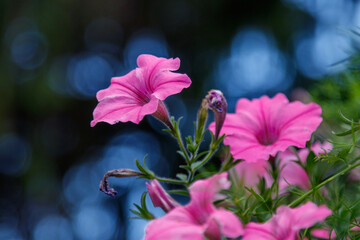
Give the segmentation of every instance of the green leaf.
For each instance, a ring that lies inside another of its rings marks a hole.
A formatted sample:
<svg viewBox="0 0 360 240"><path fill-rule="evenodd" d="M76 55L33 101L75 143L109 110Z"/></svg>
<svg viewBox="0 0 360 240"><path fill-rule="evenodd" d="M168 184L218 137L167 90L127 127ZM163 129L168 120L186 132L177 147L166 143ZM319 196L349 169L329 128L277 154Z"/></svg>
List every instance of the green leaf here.
<svg viewBox="0 0 360 240"><path fill-rule="evenodd" d="M350 124L354 123L353 120L351 120L344 116L342 112L339 110L338 112L340 116L343 121Z"/></svg>
<svg viewBox="0 0 360 240"><path fill-rule="evenodd" d="M176 194L185 196L189 196L189 192L185 190L178 189L176 190L168 190L168 193L172 194Z"/></svg>
<svg viewBox="0 0 360 240"><path fill-rule="evenodd" d="M191 167L192 169L196 169L201 165L202 161L198 161L193 163L192 162Z"/></svg>
<svg viewBox="0 0 360 240"><path fill-rule="evenodd" d="M184 181L188 180L187 179L187 175L182 173L178 173L177 175L176 173L176 177L181 180Z"/></svg>
<svg viewBox="0 0 360 240"><path fill-rule="evenodd" d="M184 154L181 150L179 150L175 151L182 157L186 160L186 158Z"/></svg>
<svg viewBox="0 0 360 240"><path fill-rule="evenodd" d="M135 160L136 164L136 165L139 170L140 171L145 174L147 174L147 173L146 169L142 166L141 165L138 160L138 159Z"/></svg>
<svg viewBox="0 0 360 240"><path fill-rule="evenodd" d="M190 171L191 169L191 167L187 165L180 165L179 168L182 168Z"/></svg>

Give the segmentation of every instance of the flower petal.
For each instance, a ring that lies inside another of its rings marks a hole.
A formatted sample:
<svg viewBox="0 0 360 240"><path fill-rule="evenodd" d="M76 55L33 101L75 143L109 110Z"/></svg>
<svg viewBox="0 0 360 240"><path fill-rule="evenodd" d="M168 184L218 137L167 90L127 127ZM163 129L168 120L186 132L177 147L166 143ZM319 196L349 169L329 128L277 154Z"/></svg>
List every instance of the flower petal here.
<svg viewBox="0 0 360 240"><path fill-rule="evenodd" d="M107 98L111 98L120 96L124 96L139 101L139 103L143 103L148 102L150 97L150 93L145 89L145 84L137 78L135 74L135 70L134 70L123 76L117 77L113 77L111 80L111 85L107 88L98 92L96 96L99 102Z"/></svg>
<svg viewBox="0 0 360 240"><path fill-rule="evenodd" d="M175 240L204 240L203 235L204 230L202 226L180 221L172 221L165 218L160 218L155 220L154 220L147 225L145 232L145 240L170 240L168 239Z"/></svg>
<svg viewBox="0 0 360 240"><path fill-rule="evenodd" d="M293 229L299 230L301 229L310 227L314 225L315 223L320 222L325 220L325 218L332 214L332 211L324 205L318 206L315 204L311 202L307 202L307 203L299 207L292 209L292 214L293 222L292 220L293 225Z"/></svg>
<svg viewBox="0 0 360 240"><path fill-rule="evenodd" d="M256 185L262 177L264 177L267 185L268 186L270 187L272 183L272 178L268 171L270 169L270 165L268 161L262 160L261 160L257 162L251 162L243 161L237 164L234 168L236 170L237 174L241 181L243 181L245 186L250 187L255 187Z"/></svg>
<svg viewBox="0 0 360 240"><path fill-rule="evenodd" d="M289 161L289 162L284 164L280 164L281 168L279 179L279 188L280 190L284 190L288 188L290 184L291 185L296 185L304 189L309 189L310 187L309 185L310 181L308 176L305 170L297 163L293 161Z"/></svg>
<svg viewBox="0 0 360 240"><path fill-rule="evenodd" d="M206 226L205 235L208 236L216 236L220 233L225 236L230 238L234 238L238 237L244 233L243 227L237 216L232 212L227 210L222 209L218 209L212 213L208 219Z"/></svg>
<svg viewBox="0 0 360 240"><path fill-rule="evenodd" d="M180 92L184 88L190 87L191 82L190 78L185 74L175 73L171 72L179 69L180 65L180 59L178 58L172 59L160 58L150 55L143 54L138 57L137 62L139 67L136 71L136 74L139 79L143 79L145 83L148 90L154 94L158 99L163 100L169 96Z"/></svg>
<svg viewBox="0 0 360 240"><path fill-rule="evenodd" d="M305 147L305 143L310 139L312 132L315 131L322 121L321 114L321 109L319 105L312 103L306 105L300 102L296 101L288 104L279 114L279 129L281 129L280 135L278 141L280 142L284 141L293 143L291 145L302 148Z"/></svg>
<svg viewBox="0 0 360 240"><path fill-rule="evenodd" d="M93 113L94 120L91 123L91 127L95 126L99 122L106 122L110 124L114 124L118 122L125 122L129 121L133 122L137 124L142 120L145 115L154 113L157 109L159 100L154 97L151 98L150 102L140 106L139 102L131 98L123 96L117 96L115 97L107 97L100 101L96 107Z"/></svg>
<svg viewBox="0 0 360 240"><path fill-rule="evenodd" d="M263 224L251 222L245 226L244 235L242 239L243 240L255 240L253 239L260 240L279 240L273 233L273 227L268 223Z"/></svg>

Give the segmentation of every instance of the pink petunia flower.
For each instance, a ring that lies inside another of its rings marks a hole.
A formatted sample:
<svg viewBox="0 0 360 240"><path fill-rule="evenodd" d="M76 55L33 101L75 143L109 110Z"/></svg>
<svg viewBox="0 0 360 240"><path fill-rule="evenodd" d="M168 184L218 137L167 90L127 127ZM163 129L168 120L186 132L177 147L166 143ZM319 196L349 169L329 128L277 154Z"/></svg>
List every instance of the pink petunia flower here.
<svg viewBox="0 0 360 240"><path fill-rule="evenodd" d="M220 134L225 134L229 135L224 139L224 144L229 145L231 152L235 159L243 159L249 162L255 162L259 160L268 160L270 156L274 156L279 152L286 150L290 146L295 146L300 148L304 148L306 143L322 121L320 106L314 103L306 104L296 101L290 103L284 94L279 93L272 98L265 96L251 101L247 99L243 98L237 101L235 114L227 114L222 130ZM215 130L214 123L212 123L209 128L213 133Z"/></svg>
<svg viewBox="0 0 360 240"><path fill-rule="evenodd" d="M276 213L268 222L264 223L254 223L252 222L246 225L245 230L243 237L243 240L254 240L252 239L261 240L296 240L301 229L308 228L314 225L315 223L323 221L325 218L332 214L332 211L324 205L318 206L311 202L307 202L307 203L299 207L293 209L286 206L282 206L278 208Z"/></svg>
<svg viewBox="0 0 360 240"><path fill-rule="evenodd" d="M235 214L230 211L220 208L219 209L214 206L213 201L221 199L223 196L218 192L222 189L230 188L230 183L227 179L227 173L221 173L213 176L207 179L194 182L189 188L191 200L186 206L180 206L173 209L164 216L149 223L145 232L145 240L181 240L204 240L205 238L212 240L221 240L222 235L231 238L239 237L243 232L243 228L241 223Z"/></svg>
<svg viewBox="0 0 360 240"><path fill-rule="evenodd" d="M111 85L106 89L99 91L96 96L99 102L93 113L94 120L90 123L93 128L98 122L106 122L110 124L114 124L118 122L125 122L130 121L137 124L144 118L144 116L150 114L162 121L170 127L170 124L167 110L163 102L168 96L181 92L183 88L189 87L191 83L190 79L186 74L172 73L181 67L179 58L169 59L144 54L137 57L137 62L138 68L121 77L113 77L111 80Z"/></svg>
<svg viewBox="0 0 360 240"><path fill-rule="evenodd" d="M147 189L148 189L149 195L155 207L159 207L163 209L165 212L169 212L172 209L180 205L180 204L173 199L162 187L159 182L155 179L150 181L150 184L146 183Z"/></svg>
<svg viewBox="0 0 360 240"><path fill-rule="evenodd" d="M306 159L309 153L309 149L305 148L298 151L299 160L297 157L292 151L288 150L282 152L279 156L280 162L279 167L280 171L279 176L279 189L281 193L284 193L289 186L290 185L296 185L304 189L310 189L310 181L308 176L304 168L299 165L296 161L300 160L304 164L306 163ZM332 144L328 142L324 142L323 144L316 142L311 146L311 150L313 151L315 155L324 154L326 150L328 153L332 148Z"/></svg>

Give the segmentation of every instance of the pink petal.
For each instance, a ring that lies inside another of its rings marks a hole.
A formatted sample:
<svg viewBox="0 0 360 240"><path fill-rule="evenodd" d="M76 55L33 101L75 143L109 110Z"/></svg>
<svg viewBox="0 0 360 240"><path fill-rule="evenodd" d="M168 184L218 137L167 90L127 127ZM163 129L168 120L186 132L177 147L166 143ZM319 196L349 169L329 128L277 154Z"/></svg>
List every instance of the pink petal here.
<svg viewBox="0 0 360 240"><path fill-rule="evenodd" d="M198 180L192 184L189 188L191 199L190 203L186 207L187 211L193 215L196 218L198 222L205 223L210 214L215 211L215 207L212 202L219 199L221 199L222 195L218 194L220 190L229 188L231 183L227 179L227 173L226 172L214 175L207 179L202 180Z"/></svg>
<svg viewBox="0 0 360 240"><path fill-rule="evenodd" d="M218 200L220 199L218 194L221 190L229 188L231 184L229 180L227 179L228 175L227 172L222 172L224 173L214 175L209 178L195 181L189 188L191 198L197 201L202 202L208 202L212 203L213 201Z"/></svg>
<svg viewBox="0 0 360 240"><path fill-rule="evenodd" d="M252 223L247 224L245 228L244 233L242 240L278 240L274 234L273 233L273 227L269 224L264 224L256 223L250 222Z"/></svg>
<svg viewBox="0 0 360 240"><path fill-rule="evenodd" d="M325 218L332 214L332 211L324 205L320 206L318 206L315 204L311 202L307 202L307 203L301 206L294 209L292 209L292 213L291 213L293 220L293 229L301 230L299 229L301 229L310 227L314 225L315 223L320 222L325 220Z"/></svg>
<svg viewBox="0 0 360 240"><path fill-rule="evenodd" d="M304 189L309 189L310 187L309 185L310 181L308 176L305 170L297 163L293 161L286 163L282 168L280 172L279 181L279 186L280 190L285 189L289 187L289 185L296 185Z"/></svg>
<svg viewBox="0 0 360 240"><path fill-rule="evenodd" d="M325 239L336 239L336 234L334 230L331 231L331 234L329 229L313 229L311 232L311 234L313 237Z"/></svg>
<svg viewBox="0 0 360 240"><path fill-rule="evenodd" d="M311 227L316 223L324 220L328 216L332 213L325 205L319 207L313 203L309 202L297 208L290 208L287 206L280 206L277 210L276 214L266 223L250 223L245 227L245 231L243 240L257 239L264 240L295 240L296 237L301 229Z"/></svg>
<svg viewBox="0 0 360 240"><path fill-rule="evenodd" d="M207 226L205 232L206 236L216 236L220 233L225 236L230 238L234 238L238 237L243 234L244 230L242 225L237 216L232 212L227 210L222 209L218 209L212 213L208 219L207 224Z"/></svg>
<svg viewBox="0 0 360 240"><path fill-rule="evenodd" d="M263 176L266 180L270 180L271 178L270 173L269 175L268 171L270 168L269 162L264 160L261 160L257 162L249 162L243 161L237 164L234 168L236 170L237 174L241 181L244 181L244 185L250 187L254 187L259 181ZM268 183L271 184L271 181Z"/></svg>
<svg viewBox="0 0 360 240"><path fill-rule="evenodd" d="M153 95L157 97L158 99L163 100L169 96L180 92L185 88L189 87L191 85L191 81L189 77L185 74L174 73L170 72L163 72L159 74L158 74L156 78L153 80L154 91Z"/></svg>
<svg viewBox="0 0 360 240"><path fill-rule="evenodd" d="M93 126L99 122L106 122L110 124L114 124L118 122L125 122L129 121L133 122L137 124L142 120L145 115L154 113L157 109L159 100L154 97L153 96L149 102L141 106L137 101L132 98L127 97L123 96L118 96L116 97L111 97L105 98L98 104L93 113L94 120L91 122L91 126Z"/></svg>
<svg viewBox="0 0 360 240"><path fill-rule="evenodd" d="M137 62L139 67L136 71L136 74L140 79L143 78L145 83L146 81L147 89L153 93L158 99L163 100L169 96L181 92L185 88L189 87L191 83L190 78L185 74L175 73L171 72L179 69L180 65L180 58L170 59L162 58L158 58L154 56L145 54L138 57Z"/></svg>
<svg viewBox="0 0 360 240"><path fill-rule="evenodd" d="M97 93L97 97L98 101L102 101L106 98L110 98L114 97L123 96L136 100L140 103L145 103L149 101L151 93L147 91L145 87L145 83L141 81L137 78L135 74L135 70L134 70L123 76L119 77L113 77L111 80L111 85L107 89L101 90Z"/></svg>
<svg viewBox="0 0 360 240"><path fill-rule="evenodd" d="M321 109L319 105L312 103L305 105L300 102L292 102L287 105L279 115L279 128L281 131L278 141L281 142L291 143L291 145L302 148L305 147L305 143L310 139L312 132L315 131L322 121L321 114Z"/></svg>
<svg viewBox="0 0 360 240"><path fill-rule="evenodd" d="M204 230L202 226L184 222L170 221L164 218L160 218L152 221L148 225L145 231L145 240L200 240L204 240L203 234Z"/></svg>

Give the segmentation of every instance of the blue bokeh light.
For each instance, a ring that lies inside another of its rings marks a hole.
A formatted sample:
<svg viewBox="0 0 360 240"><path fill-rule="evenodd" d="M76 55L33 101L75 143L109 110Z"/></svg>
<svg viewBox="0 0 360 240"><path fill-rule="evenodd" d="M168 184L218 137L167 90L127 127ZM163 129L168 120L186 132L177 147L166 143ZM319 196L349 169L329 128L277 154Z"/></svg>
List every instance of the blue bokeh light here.
<svg viewBox="0 0 360 240"><path fill-rule="evenodd" d="M162 155L162 151L159 142L155 136L149 133L141 131L121 134L116 136L104 147L102 155L97 161L90 161L87 159L88 162L74 167L67 171L63 179L64 194L67 201L75 205L82 203L93 203L98 202L107 197L104 193L99 192L98 188L100 181L106 172L116 169L125 168L137 170L135 159L139 159L142 164L142 159L148 154L147 166L151 169L158 173L168 172L169 167ZM144 180L134 178L135 177L123 178L119 179L111 178L109 183L121 194L129 189L144 185Z"/></svg>
<svg viewBox="0 0 360 240"><path fill-rule="evenodd" d="M12 133L11 133L0 136L0 173L8 175L19 175L23 173L27 168L30 162L31 154L31 149L28 143L24 139L17 135Z"/></svg>
<svg viewBox="0 0 360 240"><path fill-rule="evenodd" d="M142 219L134 219L129 221L128 220L127 229L127 235L126 239L130 240L134 240L143 239L145 231L144 232L146 225L150 222ZM130 191L127 197L127 201L126 208L129 209L134 209L134 203L139 204L140 204L141 194L142 196L143 192L147 191L145 184L143 187L139 187ZM163 210L159 207L155 208L152 203L150 198L147 194L146 201L146 205L150 213L151 212L157 218L162 216L165 214ZM127 217L134 217L135 215L129 211L128 212L129 216Z"/></svg>
<svg viewBox="0 0 360 240"><path fill-rule="evenodd" d="M344 69L345 65L344 61L350 56L353 51L352 44L348 36L343 32L338 29L336 29L322 25L317 25L314 35L298 34L295 38L295 53L298 69L306 76L312 78L320 78L326 74L335 73Z"/></svg>
<svg viewBox="0 0 360 240"><path fill-rule="evenodd" d="M130 69L133 69L137 67L136 62L137 57L142 54L151 54L160 57L168 57L168 53L167 46L165 39L163 38L161 34L148 30L142 30L133 34L130 39L129 39L124 51L124 57L126 66Z"/></svg>
<svg viewBox="0 0 360 240"><path fill-rule="evenodd" d="M107 209L98 204L82 204L73 216L73 228L76 235L77 239L84 240L106 240L111 239L117 227L116 222L116 209L111 209Z"/></svg>
<svg viewBox="0 0 360 240"><path fill-rule="evenodd" d="M238 97L245 94L262 94L267 91L282 91L287 89L293 83L294 72L288 63L284 54L278 50L274 41L271 36L258 29L251 28L239 31L233 39L230 51L230 55L220 59L215 74L217 88L224 90L225 95L232 97Z"/></svg>
<svg viewBox="0 0 360 240"><path fill-rule="evenodd" d="M69 61L67 71L67 80L73 91L73 95L77 96L88 97L93 98L96 94L96 92L107 87L110 83L111 76L114 76L115 72L112 66L105 58L100 55L93 54L89 53L84 53L86 54L81 54L74 57Z"/></svg>
<svg viewBox="0 0 360 240"><path fill-rule="evenodd" d="M296 7L302 10L307 12L311 15L318 21L323 24L327 24L332 25L336 24L347 25L351 23L351 19L353 15L354 4L352 0L314 0L310 1L298 0L283 0L287 5Z"/></svg>
<svg viewBox="0 0 360 240"><path fill-rule="evenodd" d="M98 186L102 177L105 173L99 172L101 171L96 171L95 164L93 163L86 163L72 167L67 171L63 179L63 189L66 200L76 206L81 203L91 203L98 202L106 196L98 191Z"/></svg>
<svg viewBox="0 0 360 240"><path fill-rule="evenodd" d="M6 223L2 224L0 224L0 239L9 240L22 240L26 238L23 238L22 234L18 231L17 227Z"/></svg>
<svg viewBox="0 0 360 240"><path fill-rule="evenodd" d="M28 70L33 69L41 65L44 61L47 55L47 42L42 34L36 31L29 31L18 34L11 44L11 58L13 62L17 64L20 68Z"/></svg>
<svg viewBox="0 0 360 240"><path fill-rule="evenodd" d="M53 215L44 218L39 221L36 225L33 232L33 240L50 240L48 239L55 240L72 240L73 238L73 234L71 225L69 221L65 218L61 216Z"/></svg>

